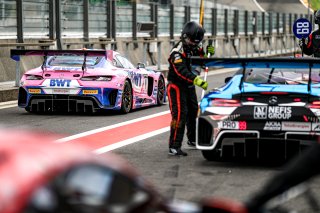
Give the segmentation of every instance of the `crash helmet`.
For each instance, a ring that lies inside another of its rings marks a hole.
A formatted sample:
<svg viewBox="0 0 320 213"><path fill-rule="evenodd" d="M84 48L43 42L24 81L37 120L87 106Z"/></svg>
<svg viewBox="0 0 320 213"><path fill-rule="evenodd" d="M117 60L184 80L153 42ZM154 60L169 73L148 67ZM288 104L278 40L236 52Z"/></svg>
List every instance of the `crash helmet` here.
<svg viewBox="0 0 320 213"><path fill-rule="evenodd" d="M204 28L197 23L193 21L189 21L191 22L186 23L183 28L181 34L181 38L184 44L192 47L193 46L198 46L203 39L204 37L205 32Z"/></svg>
<svg viewBox="0 0 320 213"><path fill-rule="evenodd" d="M316 24L320 24L320 10L316 10L318 11L315 11L314 16L314 23Z"/></svg>

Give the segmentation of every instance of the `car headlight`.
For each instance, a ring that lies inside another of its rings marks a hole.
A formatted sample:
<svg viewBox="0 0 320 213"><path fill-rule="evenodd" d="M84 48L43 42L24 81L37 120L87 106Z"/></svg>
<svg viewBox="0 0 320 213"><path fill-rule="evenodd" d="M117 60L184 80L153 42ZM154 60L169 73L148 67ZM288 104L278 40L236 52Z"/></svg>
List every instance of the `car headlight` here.
<svg viewBox="0 0 320 213"><path fill-rule="evenodd" d="M110 81L112 80L112 76L86 76L84 77L83 77L79 80L86 81Z"/></svg>
<svg viewBox="0 0 320 213"><path fill-rule="evenodd" d="M27 75L26 78L26 80L43 80L43 77L38 75Z"/></svg>

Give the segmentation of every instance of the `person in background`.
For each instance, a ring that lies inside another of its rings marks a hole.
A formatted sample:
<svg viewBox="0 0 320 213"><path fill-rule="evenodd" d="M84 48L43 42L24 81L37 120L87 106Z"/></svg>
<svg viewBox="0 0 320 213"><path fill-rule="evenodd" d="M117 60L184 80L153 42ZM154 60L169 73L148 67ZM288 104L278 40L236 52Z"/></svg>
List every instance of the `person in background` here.
<svg viewBox="0 0 320 213"><path fill-rule="evenodd" d="M307 43L305 43L305 38L303 38L300 40L299 41L299 45L303 53L307 55L312 55L315 57L320 57L320 27L319 29L320 23L320 10L318 10L314 12L314 23L318 25L318 29L314 30L309 36L307 39Z"/></svg>
<svg viewBox="0 0 320 213"><path fill-rule="evenodd" d="M187 125L187 131L188 145L195 146L196 128L196 119L198 111L198 102L195 87L195 85L200 87L205 90L208 88L208 83L200 78L197 74L192 71L192 67L190 65L190 56L196 56L207 57L207 54L214 55L215 50L213 46L209 45L208 44L206 53L204 51L201 43L203 39L205 31L198 23L192 21L185 24L182 30L180 41L173 47L170 53L168 61L169 61L169 70L167 79L168 81L167 90L171 114L172 118L170 127L169 148L169 154L176 156L187 156L187 153L181 150L182 143L184 135L185 127Z"/></svg>

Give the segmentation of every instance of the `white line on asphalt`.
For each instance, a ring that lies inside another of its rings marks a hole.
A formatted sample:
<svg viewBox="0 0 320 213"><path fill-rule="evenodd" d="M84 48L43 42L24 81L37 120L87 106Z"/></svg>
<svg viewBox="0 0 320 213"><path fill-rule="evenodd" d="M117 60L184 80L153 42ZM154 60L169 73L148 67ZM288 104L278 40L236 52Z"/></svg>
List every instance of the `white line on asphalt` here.
<svg viewBox="0 0 320 213"><path fill-rule="evenodd" d="M86 136L98 133L104 131L119 127L137 122L152 118L156 117L170 113L170 111L168 110L162 112L150 115L135 119L108 126L88 131L70 136L56 140L55 142L60 143L66 142L72 140Z"/></svg>
<svg viewBox="0 0 320 213"><path fill-rule="evenodd" d="M102 154L113 150L130 144L135 143L148 138L153 137L160 134L164 133L170 130L170 128L169 126L161 129L156 130L151 132L128 139L109 145L102 147L93 151L97 154Z"/></svg>
<svg viewBox="0 0 320 213"><path fill-rule="evenodd" d="M18 101L16 99L15 101L1 102L0 103L0 109L10 108L13 107L17 107L17 105Z"/></svg>

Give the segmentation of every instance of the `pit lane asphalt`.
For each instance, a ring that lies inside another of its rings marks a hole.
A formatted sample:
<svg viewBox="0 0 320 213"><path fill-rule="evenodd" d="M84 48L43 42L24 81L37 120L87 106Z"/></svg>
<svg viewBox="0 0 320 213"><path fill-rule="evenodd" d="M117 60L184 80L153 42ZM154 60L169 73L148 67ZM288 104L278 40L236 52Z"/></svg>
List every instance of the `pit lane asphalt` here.
<svg viewBox="0 0 320 213"><path fill-rule="evenodd" d="M236 199L243 200L247 198L250 194L260 188L265 181L272 175L282 170L280 165L272 166L260 164L252 162L209 162L203 159L200 151L187 148L185 142L183 148L190 154L186 157L167 156L169 132L164 133L144 140L112 151L118 154L126 159L141 172L141 174L154 184L157 189L166 197L191 201L196 201L206 196L225 196ZM71 114L39 115L25 112L24 110L17 107L0 109L0 122L2 126L13 128L34 129L38 131L62 134L67 136L129 120L168 110L168 104L160 107L151 107L147 109L139 110L125 115L113 114L103 114L91 115ZM223 84L224 78L231 74L220 74L207 77L211 88ZM305 202L303 198L298 198L288 204L296 209L305 209L309 207ZM312 182L312 189L316 196L320 198L320 181L317 179ZM199 98L202 90L198 90L198 96Z"/></svg>

